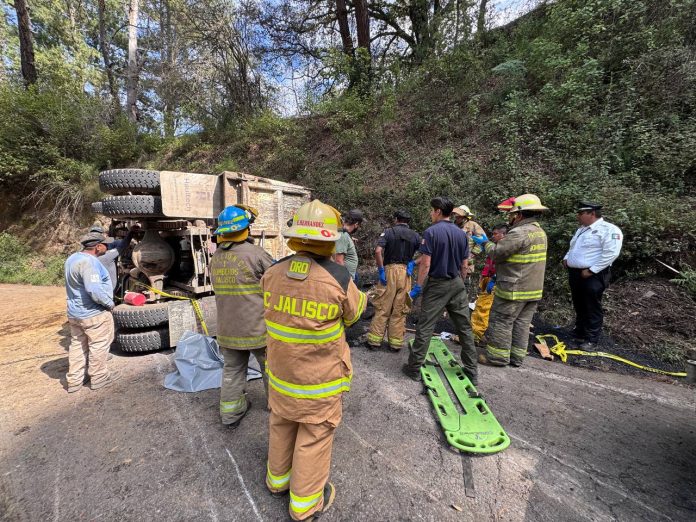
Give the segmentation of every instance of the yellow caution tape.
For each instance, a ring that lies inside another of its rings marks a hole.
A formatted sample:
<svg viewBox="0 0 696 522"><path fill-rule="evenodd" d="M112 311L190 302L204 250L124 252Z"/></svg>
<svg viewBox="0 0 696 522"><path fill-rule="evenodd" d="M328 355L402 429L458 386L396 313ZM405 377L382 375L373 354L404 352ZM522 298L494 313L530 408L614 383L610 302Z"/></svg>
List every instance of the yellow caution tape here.
<svg viewBox="0 0 696 522"><path fill-rule="evenodd" d="M207 325L204 319L204 316L202 310L198 301L192 298L180 296L173 295L160 290L154 288L139 281L135 281L137 285L142 287L157 294L162 296L180 300L186 300L190 301L193 309L200 323L204 333L207 337L209 335Z"/></svg>
<svg viewBox="0 0 696 522"><path fill-rule="evenodd" d="M642 370L654 373L678 377L687 377L686 372L671 372L642 365L613 354L605 352L589 352L581 350L567 350L565 343L561 342L556 335L550 334L536 335L536 338L541 343L545 343L544 338L552 339L555 343L553 347L550 347L550 351L559 357L563 363L567 362L568 355L573 355L597 357L602 357L614 360Z"/></svg>

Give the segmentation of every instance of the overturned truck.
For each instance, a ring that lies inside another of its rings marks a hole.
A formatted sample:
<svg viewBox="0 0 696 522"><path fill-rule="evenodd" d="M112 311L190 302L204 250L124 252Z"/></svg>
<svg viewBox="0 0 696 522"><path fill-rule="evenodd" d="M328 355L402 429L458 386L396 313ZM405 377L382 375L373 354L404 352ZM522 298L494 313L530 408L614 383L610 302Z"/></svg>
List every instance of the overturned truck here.
<svg viewBox="0 0 696 522"><path fill-rule="evenodd" d="M129 229L138 228L130 245L119 258L116 297L118 303L113 312L116 329L116 346L125 352L147 352L175 346L184 331L203 331L203 322L210 335L215 335L217 317L209 269L211 257L216 247L213 235L218 214L228 205L241 204L255 207L260 214L251 228L250 238L277 259L290 254L280 232L296 209L309 199L310 191L304 187L265 178L234 172L224 172L218 175L134 169L119 169L100 172L99 183L102 191L110 195L92 205L94 213L111 218L108 234L117 238L124 237ZM133 306L123 301L126 292L139 292L147 298L143 306Z"/></svg>

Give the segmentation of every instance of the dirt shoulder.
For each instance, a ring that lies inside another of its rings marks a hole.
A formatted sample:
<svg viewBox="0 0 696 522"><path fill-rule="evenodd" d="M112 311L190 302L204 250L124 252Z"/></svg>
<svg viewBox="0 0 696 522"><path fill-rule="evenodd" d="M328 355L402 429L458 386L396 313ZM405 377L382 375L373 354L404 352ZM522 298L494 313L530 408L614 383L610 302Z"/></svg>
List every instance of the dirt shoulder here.
<svg viewBox="0 0 696 522"><path fill-rule="evenodd" d="M352 391L345 398L345 414L335 442L331 477L338 490L336 503L324 520L692 520L696 509L696 477L692 471L696 447L696 398L693 388L529 359L521 369L482 367L480 388L494 413L512 439L512 446L500 454L484 457L463 456L447 446L420 385L404 378L398 370L406 356L385 351L369 352L358 345L352 349L355 374ZM171 351L136 357L115 356L111 364L125 376L111 388L68 395L62 387L67 366L64 292L61 288L0 285L0 381L6 384L0 406L0 512L5 520L286 520L287 499L275 499L265 491L264 478L267 441L267 413L261 408L263 392L259 381L250 382L249 393L255 408L234 433L219 424L217 390L189 395L163 389L163 378L173 367Z"/></svg>

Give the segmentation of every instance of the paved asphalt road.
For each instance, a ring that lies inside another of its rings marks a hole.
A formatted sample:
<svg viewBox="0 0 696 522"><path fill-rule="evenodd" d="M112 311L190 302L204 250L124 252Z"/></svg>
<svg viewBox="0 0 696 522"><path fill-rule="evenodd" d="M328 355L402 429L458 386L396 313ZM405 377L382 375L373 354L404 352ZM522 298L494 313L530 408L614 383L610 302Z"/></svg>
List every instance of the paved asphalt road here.
<svg viewBox="0 0 696 522"><path fill-rule="evenodd" d="M479 520L696 520L696 389L665 382L588 370L528 359L523 368L481 368L481 390L513 441L510 447L500 454L482 457L464 456L447 447L420 385L403 377L399 370L406 354L374 353L357 346L353 351L355 374L352 391L345 398L345 414L335 442L331 477L337 488L337 502L322 520ZM263 395L261 381L250 382L250 397L255 406L238 430L232 432L219 425L217 390L187 395L164 390L162 380L173 367L171 352L134 357L116 356L111 364L125 373L112 388L67 395L61 381L66 369L64 316L43 309L28 341L24 320L0 338L0 380L3 392L0 402L0 518L7 520L157 520L270 521L287 519L287 500L270 497L264 486L267 414L261 406ZM44 308L54 301L43 299Z"/></svg>

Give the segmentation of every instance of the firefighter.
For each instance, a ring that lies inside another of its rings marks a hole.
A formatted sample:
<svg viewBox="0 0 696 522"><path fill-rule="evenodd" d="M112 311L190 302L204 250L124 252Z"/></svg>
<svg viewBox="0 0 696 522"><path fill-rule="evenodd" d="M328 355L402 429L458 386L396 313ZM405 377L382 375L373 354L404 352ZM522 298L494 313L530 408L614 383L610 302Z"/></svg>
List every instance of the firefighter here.
<svg viewBox="0 0 696 522"><path fill-rule="evenodd" d="M253 353L263 369L265 358L266 330L263 318L263 299L260 283L261 276L273 263L272 257L263 249L248 242L249 228L256 216L248 207L229 206L220 213L216 231L218 246L211 260L211 278L217 306L217 339L224 357L223 379L220 396L220 413L223 425L236 429L252 405L246 398L246 380L249 354ZM245 320L238 320L241 311L244 315ZM264 383L267 388L267 380L264 375Z"/></svg>
<svg viewBox="0 0 696 522"><path fill-rule="evenodd" d="M546 234L537 221L542 212L548 210L535 194L525 194L515 198L514 206L509 212L511 219L511 226L506 236L495 243L489 242L485 235L473 237L474 242L484 247L486 253L496 264L496 287L486 335L486 353L479 356L479 363L497 366L511 365L519 368L527 352L529 333L529 326L538 305L538 301L542 298L547 248L547 239Z"/></svg>
<svg viewBox="0 0 696 522"><path fill-rule="evenodd" d="M340 213L317 199L298 208L289 228L282 234L289 239L288 245L296 254L281 260L268 270L261 281L265 311L264 315L268 336L266 371L269 382L269 446L266 481L268 489L275 495L290 492L289 513L293 520L305 520L326 511L334 501L335 487L328 481L334 432L342 417L342 393L349 391L352 377L350 354L344 331L346 327L358 321L366 306L366 296L358 290L346 267L329 260L339 236Z"/></svg>
<svg viewBox="0 0 696 522"><path fill-rule="evenodd" d="M472 220L474 216L467 205L461 205L453 209L452 214L454 223L467 233L469 240L470 254L467 267L467 276L471 274L475 271L474 260L475 255L481 253L482 248L474 243L471 238L475 235L478 236L484 234L484 229L476 222Z"/></svg>
<svg viewBox="0 0 696 522"><path fill-rule="evenodd" d="M394 214L395 226L386 229L380 236L375 251L375 256L379 274L380 285L377 289L377 296L374 300L375 312L367 337L367 345L369 349L379 348L386 330L390 350L398 352L403 346L406 316L408 312L407 296L411 289L411 277L415 264L413 257L420 244L420 235L409 227L410 215L406 210L397 210Z"/></svg>

